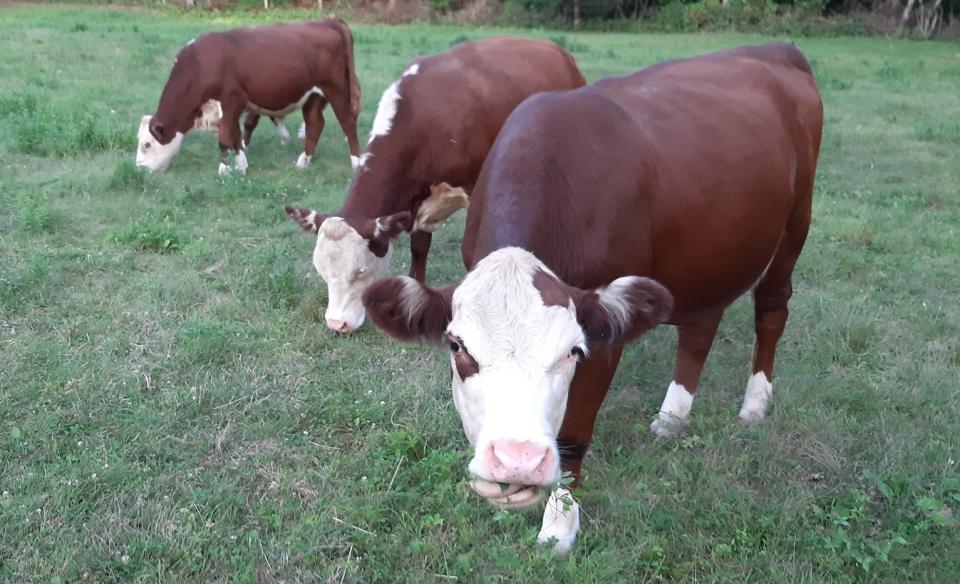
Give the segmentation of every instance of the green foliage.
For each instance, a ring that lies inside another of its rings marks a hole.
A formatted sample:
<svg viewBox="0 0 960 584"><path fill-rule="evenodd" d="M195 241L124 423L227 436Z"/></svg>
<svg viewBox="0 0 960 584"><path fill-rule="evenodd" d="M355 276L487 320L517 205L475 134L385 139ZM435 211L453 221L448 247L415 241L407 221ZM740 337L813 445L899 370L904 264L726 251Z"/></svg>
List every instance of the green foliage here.
<svg viewBox="0 0 960 584"><path fill-rule="evenodd" d="M24 154L47 157L52 156L73 156L83 154L94 154L109 150L126 150L132 152L135 147L135 133L128 128L121 128L105 116L98 116L88 112L80 112L69 114L52 108L34 107L31 111L29 105L24 105L25 109L21 111L24 115L15 121L15 146L17 151Z"/></svg>
<svg viewBox="0 0 960 584"><path fill-rule="evenodd" d="M182 237L177 230L171 223L170 219L165 217L160 219L150 216L139 218L130 228L115 232L108 238L115 243L132 245L135 249L163 253L177 251L181 248Z"/></svg>
<svg viewBox="0 0 960 584"><path fill-rule="evenodd" d="M137 167L133 161L129 159L125 159L118 162L110 179L109 185L111 189L119 190L128 189L138 189L144 186L146 178L146 172L142 169Z"/></svg>

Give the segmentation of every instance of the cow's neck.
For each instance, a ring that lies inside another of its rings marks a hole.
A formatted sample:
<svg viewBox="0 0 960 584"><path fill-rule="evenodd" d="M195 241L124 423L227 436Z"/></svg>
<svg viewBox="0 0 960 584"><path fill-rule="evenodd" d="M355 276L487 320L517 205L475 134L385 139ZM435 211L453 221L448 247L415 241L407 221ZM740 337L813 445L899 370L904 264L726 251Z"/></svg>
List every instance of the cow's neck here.
<svg viewBox="0 0 960 584"><path fill-rule="evenodd" d="M161 95L154 118L171 131L170 136L174 132L187 133L193 126L193 113L204 101L204 91L198 82L190 83L190 77L196 75L186 66L192 60L182 56L175 65Z"/></svg>
<svg viewBox="0 0 960 584"><path fill-rule="evenodd" d="M369 154L361 167L356 170L339 215L344 217L359 216L372 218L408 210L413 211L418 203L429 194L430 181L421 179L415 165L410 162L406 157L384 152L384 148L375 148L376 144L366 152Z"/></svg>

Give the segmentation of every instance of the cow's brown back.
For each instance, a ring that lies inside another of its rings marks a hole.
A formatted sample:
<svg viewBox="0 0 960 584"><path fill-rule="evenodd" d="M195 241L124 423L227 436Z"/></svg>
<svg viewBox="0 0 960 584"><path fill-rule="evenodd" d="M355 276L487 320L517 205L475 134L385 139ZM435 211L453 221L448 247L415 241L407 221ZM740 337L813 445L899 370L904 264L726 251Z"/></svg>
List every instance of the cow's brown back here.
<svg viewBox="0 0 960 584"><path fill-rule="evenodd" d="M485 40L461 43L444 52L415 60L411 65L417 72L401 79L398 86L400 97L389 135L374 138L368 147L369 161L354 176L340 215L371 217L415 208L428 195L430 186L443 182L470 190L497 134L510 113L526 98L538 92L576 88L586 83L569 53L551 41L509 37L493 37Z"/></svg>
<svg viewBox="0 0 960 584"><path fill-rule="evenodd" d="M642 274L660 281L675 295L674 323L695 319L702 313L724 307L757 283L779 245L790 218L809 214L822 122L822 105L808 63L792 45L765 45L663 64L623 77L608 79L575 91L537 96L520 106L510 117L488 158L472 198L463 245L464 261L469 268L493 250L513 244L530 250L569 283L588 289L627 274Z"/></svg>

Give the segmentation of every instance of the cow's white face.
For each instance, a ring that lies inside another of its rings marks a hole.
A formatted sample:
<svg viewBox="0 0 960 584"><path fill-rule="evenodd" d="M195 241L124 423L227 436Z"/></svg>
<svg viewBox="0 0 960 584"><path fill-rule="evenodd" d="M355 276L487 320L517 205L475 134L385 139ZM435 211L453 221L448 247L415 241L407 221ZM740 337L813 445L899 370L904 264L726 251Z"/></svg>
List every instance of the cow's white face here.
<svg viewBox="0 0 960 584"><path fill-rule="evenodd" d="M586 337L578 321L572 297L566 295L563 302L548 305L535 284L535 278L556 279L534 256L525 252L508 252L489 255L477 265L452 295L452 318L446 330L451 356L453 396L466 435L476 450L468 468L474 477L493 482L547 485L560 479L559 456L555 442L565 410L568 392L578 361L586 352Z"/></svg>
<svg viewBox="0 0 960 584"><path fill-rule="evenodd" d="M149 127L152 116L147 115L142 118L138 133L138 146L136 156L136 166L147 168L151 173L164 171L169 165L182 146L183 134L178 131L171 141L165 145L158 142L150 132Z"/></svg>
<svg viewBox="0 0 960 584"><path fill-rule="evenodd" d="M315 268L328 287L328 304L325 315L327 326L337 332L348 333L360 327L365 319L365 310L362 303L362 294L371 283L387 274L393 247L388 241L385 255L379 257L370 250L370 242L340 217L330 217L325 219L319 228L313 258Z"/></svg>
<svg viewBox="0 0 960 584"><path fill-rule="evenodd" d="M587 343L624 343L667 318L672 307L672 297L660 284L645 278L630 276L616 279L606 287L587 291L566 285L532 254L519 248L505 248L487 255L456 288L428 289L410 278L394 278L375 283L364 295L364 302L375 323L392 335L408 340L435 334L444 334L451 353L453 396L466 436L475 449L468 467L476 492L502 506L525 506L537 502L543 487L560 479L560 457L556 443L577 363L587 356Z"/></svg>

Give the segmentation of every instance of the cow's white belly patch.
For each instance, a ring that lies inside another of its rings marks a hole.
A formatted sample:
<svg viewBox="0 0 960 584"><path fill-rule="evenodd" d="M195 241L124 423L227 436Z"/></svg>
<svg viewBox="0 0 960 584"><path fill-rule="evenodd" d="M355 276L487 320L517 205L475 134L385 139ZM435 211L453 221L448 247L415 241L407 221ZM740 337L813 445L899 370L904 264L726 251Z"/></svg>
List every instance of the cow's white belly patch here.
<svg viewBox="0 0 960 584"><path fill-rule="evenodd" d="M275 117L284 117L297 110L301 109L311 95L315 94L321 97L325 97L321 89L315 86L307 92L297 101L280 110L268 110L249 101L246 107L247 111L261 115Z"/></svg>

